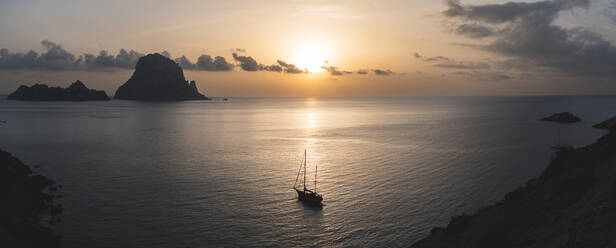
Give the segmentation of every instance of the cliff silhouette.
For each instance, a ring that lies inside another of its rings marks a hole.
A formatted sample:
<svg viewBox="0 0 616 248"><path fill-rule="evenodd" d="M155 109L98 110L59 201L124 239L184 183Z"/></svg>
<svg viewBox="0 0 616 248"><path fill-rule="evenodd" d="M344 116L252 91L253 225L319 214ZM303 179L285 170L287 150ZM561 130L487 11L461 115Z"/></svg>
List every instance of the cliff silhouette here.
<svg viewBox="0 0 616 248"><path fill-rule="evenodd" d="M145 101L170 101L193 100L210 100L198 91L195 81L190 81L190 83L185 79L182 68L175 62L170 59L159 54L149 54L140 58L136 65L134 73L128 81L118 88L113 99Z"/></svg>
<svg viewBox="0 0 616 248"><path fill-rule="evenodd" d="M502 201L479 210L473 215L454 216L446 227L432 229L429 235L411 246L413 248L456 247L460 248L505 247L616 247L616 179L616 129L610 129L608 133L592 144L585 147L556 152L547 168L538 178L530 180L523 186L507 194Z"/></svg>
<svg viewBox="0 0 616 248"><path fill-rule="evenodd" d="M38 101L105 101L110 99L104 91L100 91L87 88L81 81L78 80L71 84L68 88L54 87L50 87L44 84L36 84L30 87L24 85L20 86L17 90L8 96L8 99L15 100Z"/></svg>
<svg viewBox="0 0 616 248"><path fill-rule="evenodd" d="M58 198L57 191L62 185L57 185L54 181L44 176L34 174L32 170L18 159L7 152L0 150L0 247L60 247L60 237L51 231L50 226L59 220L59 216L62 212L62 206L58 204L54 204L54 198Z"/></svg>

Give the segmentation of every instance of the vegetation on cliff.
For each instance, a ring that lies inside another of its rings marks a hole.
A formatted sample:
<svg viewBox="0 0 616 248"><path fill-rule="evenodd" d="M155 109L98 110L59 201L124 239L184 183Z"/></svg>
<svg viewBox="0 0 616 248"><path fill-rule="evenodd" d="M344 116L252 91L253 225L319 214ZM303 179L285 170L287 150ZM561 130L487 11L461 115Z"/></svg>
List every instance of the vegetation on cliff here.
<svg viewBox="0 0 616 248"><path fill-rule="evenodd" d="M50 226L59 221L59 216L63 209L61 205L54 203L54 198L60 197L57 192L61 185L57 185L54 181L44 176L34 174L32 169L7 152L0 150L0 247L60 247L60 240L59 236L53 233Z"/></svg>

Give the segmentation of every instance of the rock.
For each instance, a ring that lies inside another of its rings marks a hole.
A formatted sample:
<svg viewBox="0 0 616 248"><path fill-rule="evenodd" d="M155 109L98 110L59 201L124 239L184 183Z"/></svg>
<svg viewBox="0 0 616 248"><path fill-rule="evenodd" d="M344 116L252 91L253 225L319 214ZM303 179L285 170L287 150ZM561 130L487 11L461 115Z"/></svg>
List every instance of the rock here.
<svg viewBox="0 0 616 248"><path fill-rule="evenodd" d="M568 112L563 112L561 113L556 113L548 117L542 118L541 121L547 121L565 123L572 123L579 122L582 120L577 116L576 116Z"/></svg>
<svg viewBox="0 0 616 248"><path fill-rule="evenodd" d="M604 129L614 129L615 126L616 128L616 117L613 117L600 123L596 124L592 126L593 128Z"/></svg>
<svg viewBox="0 0 616 248"><path fill-rule="evenodd" d="M616 247L616 229L614 223L616 217L616 183L614 179L616 175L616 161L614 157L616 149L616 131L611 131L589 146L558 152L553 156L549 165L538 178L530 180L525 186L506 194L502 201L479 210L473 215L452 218L447 227L434 229L425 238L410 246L414 248L459 247L541 247L545 248L568 247Z"/></svg>
<svg viewBox="0 0 616 248"><path fill-rule="evenodd" d="M41 175L34 174L31 168L24 164L18 159L9 153L0 150L0 199L1 205L0 210L0 247L60 247L60 237L50 227L50 225L42 222L56 223L60 220L60 216L63 210L62 206L53 200L58 197L57 190L57 185L53 180Z"/></svg>
<svg viewBox="0 0 616 248"><path fill-rule="evenodd" d="M15 100L38 101L101 101L110 100L110 99L105 92L87 88L81 81L77 80L67 88L55 87L49 87L44 84L36 84L30 87L24 85L20 86L17 90L8 96L8 99Z"/></svg>
<svg viewBox="0 0 616 248"><path fill-rule="evenodd" d="M145 101L169 101L192 100L210 100L205 96L200 94L194 81L187 82L184 77L183 71L179 65L170 59L159 54L149 54L140 58L136 65L134 73L128 81L117 89L114 99Z"/></svg>

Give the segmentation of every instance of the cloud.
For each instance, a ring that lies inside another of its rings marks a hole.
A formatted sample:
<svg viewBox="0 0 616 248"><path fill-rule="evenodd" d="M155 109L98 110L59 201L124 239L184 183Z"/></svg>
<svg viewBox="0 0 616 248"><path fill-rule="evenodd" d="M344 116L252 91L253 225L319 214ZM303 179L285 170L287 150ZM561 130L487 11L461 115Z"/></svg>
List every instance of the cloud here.
<svg viewBox="0 0 616 248"><path fill-rule="evenodd" d="M230 63L228 63L224 57L218 56L217 56L212 60L211 56L203 54L198 59L195 67L197 70L212 71L230 71L234 69L234 65Z"/></svg>
<svg viewBox="0 0 616 248"><path fill-rule="evenodd" d="M306 72L308 71L299 69L296 65L287 63L283 61L279 60L277 60L278 65L280 65L284 70L284 72L289 73L295 74L302 73L308 73Z"/></svg>
<svg viewBox="0 0 616 248"><path fill-rule="evenodd" d="M483 62L465 61L458 61L450 60L445 62L434 65L437 67L455 69L489 69L492 67L487 63Z"/></svg>
<svg viewBox="0 0 616 248"><path fill-rule="evenodd" d="M516 64L538 68L546 68L565 75L580 77L616 77L616 48L612 43L593 31L579 27L569 28L560 26L555 23L559 13L577 8L589 8L590 0L561 0L497 4L475 5L462 5L459 0L447 0L448 9L443 12L444 17L455 18L461 22L472 22L479 26L492 30L499 27L499 32L484 33L480 32L480 28L460 30L456 29L456 33L473 38L484 38L486 34L491 37L490 43L476 45L475 48L501 55L503 59L516 61L512 66Z"/></svg>
<svg viewBox="0 0 616 248"><path fill-rule="evenodd" d="M377 75L389 76L390 75L394 74L394 72L388 69L382 70L384 69L373 69L372 71Z"/></svg>
<svg viewBox="0 0 616 248"><path fill-rule="evenodd" d="M340 76L344 74L343 72L338 70L337 67L331 66L321 66L321 68L322 68L331 75L334 76Z"/></svg>
<svg viewBox="0 0 616 248"><path fill-rule="evenodd" d="M513 79L511 78L513 77L505 73L499 72L495 72L475 71L458 71L450 73L454 75L459 75L471 78L475 80L484 81L497 81Z"/></svg>
<svg viewBox="0 0 616 248"><path fill-rule="evenodd" d="M191 62L186 56L182 56L182 57L174 59L175 62L179 64L178 65L184 69L191 69L191 70L195 68L197 66Z"/></svg>
<svg viewBox="0 0 616 248"><path fill-rule="evenodd" d="M257 63L255 59L249 56L240 56L236 53L232 53L233 58L237 61L242 69L246 71L258 71L260 68L259 64Z"/></svg>
<svg viewBox="0 0 616 248"><path fill-rule="evenodd" d="M450 59L448 58L443 56L429 57L423 56L416 52L412 55L417 59L419 59L425 62L443 61L447 61Z"/></svg>
<svg viewBox="0 0 616 248"><path fill-rule="evenodd" d="M175 59L174 61L180 65L184 69L192 70L211 71L230 71L234 69L234 65L227 62L225 58L220 56L215 57L213 60L211 56L203 54L198 58L196 63L192 63L189 59L184 56Z"/></svg>
<svg viewBox="0 0 616 248"><path fill-rule="evenodd" d="M45 70L93 70L107 68L133 68L137 61L143 54L133 51L128 52L123 48L116 56L110 55L106 50L100 51L98 56L90 54L84 54L78 57L67 51L60 45L44 39L41 43L47 51L39 55L35 51L30 51L26 54L18 53L11 53L6 49L0 49L0 69L22 69Z"/></svg>
<svg viewBox="0 0 616 248"><path fill-rule="evenodd" d="M77 56L64 49L61 45L45 40L41 42L46 51L40 54L31 50L27 53L10 53L8 49L0 49L0 69L51 70L111 70L120 68L129 69L133 69L138 61L144 54L131 50L122 49L115 55L112 54L105 50L101 50L97 55L87 53ZM233 51L232 55L234 60L242 70L249 71L259 71L282 72L290 74L295 74L310 73L307 70L301 69L294 64L286 62L282 60L277 60L273 65L266 65L259 63L251 56L242 56ZM183 56L173 59L180 67L186 70L217 71L233 71L236 64L228 62L224 57L220 56L213 57L203 53L194 64L188 57ZM331 66L323 67L332 75L339 75L352 74L353 72L344 70L340 70L336 67ZM390 75L394 73L390 70L372 70L378 75ZM164 51L160 54L171 59L171 54L167 51ZM368 74L368 70L361 70L356 73L362 75ZM236 47L235 51L245 51Z"/></svg>
<svg viewBox="0 0 616 248"><path fill-rule="evenodd" d="M506 80L514 78L506 72L502 72L503 69L509 69L512 67L517 67L520 61L516 60L510 60L500 61L497 63L489 61L474 61L460 60L444 57L443 56L429 57L423 56L417 53L414 53L415 58L421 59L423 61L431 64L432 66L453 71L448 74L453 75L459 75L481 81L495 81ZM442 74L441 76L447 76L447 74Z"/></svg>
<svg viewBox="0 0 616 248"><path fill-rule="evenodd" d="M307 73L307 71L299 69L296 65L285 62L281 60L277 60L276 64L270 65L265 65L258 63L255 59L250 56L240 56L236 53L232 53L233 57L239 64L242 69L246 71L264 71L279 72L283 72L292 74Z"/></svg>
<svg viewBox="0 0 616 248"><path fill-rule="evenodd" d="M483 38L488 37L494 34L494 31L490 28L482 25L476 24L461 24L456 28L456 32L457 34L466 36L470 38Z"/></svg>
<svg viewBox="0 0 616 248"><path fill-rule="evenodd" d="M75 67L75 56L69 52L62 48L62 46L44 39L41 43L47 51L40 55L32 50L25 54L21 53L9 53L8 49L0 49L0 68L5 69L39 69L54 70L71 69Z"/></svg>
<svg viewBox="0 0 616 248"><path fill-rule="evenodd" d="M235 52L241 53L245 53L246 51L246 49L240 48L235 48Z"/></svg>

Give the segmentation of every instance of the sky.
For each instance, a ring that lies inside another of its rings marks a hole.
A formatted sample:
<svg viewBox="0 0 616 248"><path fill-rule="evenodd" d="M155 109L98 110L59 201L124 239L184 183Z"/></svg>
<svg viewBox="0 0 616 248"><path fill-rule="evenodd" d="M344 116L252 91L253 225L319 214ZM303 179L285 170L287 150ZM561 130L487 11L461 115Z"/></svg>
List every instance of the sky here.
<svg viewBox="0 0 616 248"><path fill-rule="evenodd" d="M175 60L183 67L187 79L196 81L201 92L208 96L220 97L391 96L422 95L542 95L565 94L616 94L616 0L561 0L527 1L465 0L335 1L306 0L302 1L188 1L93 1L85 0L31 1L0 1L0 94L9 94L19 86L40 83L65 87L77 80L83 81L88 87L105 90L110 95L129 78L139 57L145 54L158 52Z"/></svg>

